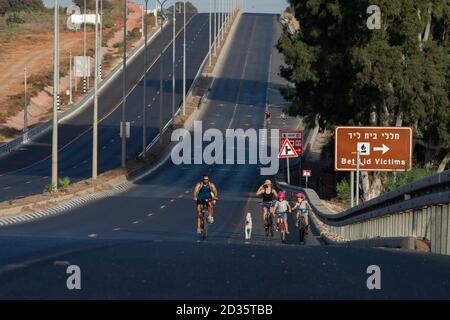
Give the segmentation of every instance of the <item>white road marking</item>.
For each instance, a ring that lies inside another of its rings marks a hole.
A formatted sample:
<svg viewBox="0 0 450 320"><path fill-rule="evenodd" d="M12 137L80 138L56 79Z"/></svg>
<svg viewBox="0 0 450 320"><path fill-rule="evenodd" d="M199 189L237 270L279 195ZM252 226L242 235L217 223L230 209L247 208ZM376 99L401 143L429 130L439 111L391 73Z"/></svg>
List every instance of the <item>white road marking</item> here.
<svg viewBox="0 0 450 320"><path fill-rule="evenodd" d="M95 238L99 235L95 234L91 234L87 237L91 238Z"/></svg>
<svg viewBox="0 0 450 320"><path fill-rule="evenodd" d="M133 224L135 225L140 223L140 221L134 221Z"/></svg>
<svg viewBox="0 0 450 320"><path fill-rule="evenodd" d="M116 228L112 230L112 231L116 232L122 229L120 228Z"/></svg>
<svg viewBox="0 0 450 320"><path fill-rule="evenodd" d="M153 213L150 213L146 216L150 217L153 216Z"/></svg>
<svg viewBox="0 0 450 320"><path fill-rule="evenodd" d="M185 191L185 195L186 194L190 193L190 190L186 190L188 191Z"/></svg>
<svg viewBox="0 0 450 320"><path fill-rule="evenodd" d="M171 199L170 202L172 203L176 200L173 199Z"/></svg>
<svg viewBox="0 0 450 320"><path fill-rule="evenodd" d="M165 205L162 205L160 208L160 209L164 209L165 207Z"/></svg>
<svg viewBox="0 0 450 320"><path fill-rule="evenodd" d="M29 184L33 181L27 181L26 184Z"/></svg>
<svg viewBox="0 0 450 320"><path fill-rule="evenodd" d="M8 190L12 188L9 186L3 188L4 190Z"/></svg>

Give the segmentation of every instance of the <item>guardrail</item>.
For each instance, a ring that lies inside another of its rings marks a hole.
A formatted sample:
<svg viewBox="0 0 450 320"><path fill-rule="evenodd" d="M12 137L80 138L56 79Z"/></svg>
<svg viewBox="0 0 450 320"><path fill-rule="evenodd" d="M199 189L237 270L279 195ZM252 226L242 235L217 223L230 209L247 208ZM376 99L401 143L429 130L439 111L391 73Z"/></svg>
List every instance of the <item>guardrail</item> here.
<svg viewBox="0 0 450 320"><path fill-rule="evenodd" d="M385 238L412 237L425 239L430 242L432 252L450 255L450 170L412 183L355 207L340 213L333 213L324 205L314 190L291 186L282 182L276 182L279 188L287 191L291 197L298 192L304 192L313 210L315 218L322 222L336 238L341 238L340 242Z"/></svg>
<svg viewBox="0 0 450 320"><path fill-rule="evenodd" d="M39 137L43 134L52 129L52 122L51 120L31 128L27 133L21 135L9 142L0 146L0 157L3 157L25 144ZM68 120L86 108L94 99L94 92L92 91L75 105L68 110L58 115L58 123ZM99 84L99 94L103 92L107 86L120 75L123 69L123 63L119 63ZM132 63L144 48L144 42L142 45L135 48L128 54L127 61L127 66ZM161 30L159 29L148 39L147 44L149 44L160 34ZM167 27L170 21L166 21L163 26L163 29Z"/></svg>

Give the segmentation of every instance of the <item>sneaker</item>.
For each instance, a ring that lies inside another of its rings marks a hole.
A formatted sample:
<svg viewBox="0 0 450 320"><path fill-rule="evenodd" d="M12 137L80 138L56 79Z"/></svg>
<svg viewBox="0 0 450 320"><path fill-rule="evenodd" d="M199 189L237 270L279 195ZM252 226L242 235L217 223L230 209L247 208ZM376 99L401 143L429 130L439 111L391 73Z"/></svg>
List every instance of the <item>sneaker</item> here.
<svg viewBox="0 0 450 320"><path fill-rule="evenodd" d="M213 224L214 222L214 218L211 216L208 217L208 222L209 224Z"/></svg>
<svg viewBox="0 0 450 320"><path fill-rule="evenodd" d="M197 229L197 234L200 235L202 234L202 229L200 228Z"/></svg>

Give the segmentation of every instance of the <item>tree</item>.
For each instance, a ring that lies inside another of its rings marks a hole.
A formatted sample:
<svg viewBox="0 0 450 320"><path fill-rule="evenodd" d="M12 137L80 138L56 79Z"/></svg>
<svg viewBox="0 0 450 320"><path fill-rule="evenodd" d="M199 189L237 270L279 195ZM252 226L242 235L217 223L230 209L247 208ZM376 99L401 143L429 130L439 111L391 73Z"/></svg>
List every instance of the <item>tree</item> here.
<svg viewBox="0 0 450 320"><path fill-rule="evenodd" d="M278 46L288 66L282 70L282 75L294 84L294 89L283 89L284 96L292 102L292 112L303 115L311 127L317 118L323 128L332 128L337 125L410 126L414 128L415 139L425 141L424 145L438 145L440 149L447 149L450 144L450 48L449 41L450 3L446 0L389 0L365 1L338 0L333 2L324 0L289 0L301 25L301 31L293 36L284 31ZM366 200L376 196L383 191L385 174L364 172L362 176L363 195ZM374 4L381 8L382 26L380 30L369 30L366 25L366 8ZM422 155L427 162L443 152L425 150Z"/></svg>
<svg viewBox="0 0 450 320"><path fill-rule="evenodd" d="M45 10L45 7L42 1L43 0L0 0L0 15L3 15L9 12L28 11L36 11Z"/></svg>

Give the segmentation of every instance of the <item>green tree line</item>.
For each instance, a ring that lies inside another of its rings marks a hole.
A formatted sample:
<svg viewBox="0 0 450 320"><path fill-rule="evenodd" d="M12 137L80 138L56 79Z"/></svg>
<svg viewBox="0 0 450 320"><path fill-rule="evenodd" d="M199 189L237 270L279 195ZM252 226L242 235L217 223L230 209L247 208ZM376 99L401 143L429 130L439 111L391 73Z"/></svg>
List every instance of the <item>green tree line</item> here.
<svg viewBox="0 0 450 320"><path fill-rule="evenodd" d="M333 0L290 0L290 9L300 22L301 30L294 35L284 32L277 46L285 59L286 67L282 68L282 75L294 85L282 90L283 95L292 102L291 112L304 116L310 126L319 125L330 130L339 125L408 126L413 128L415 139L415 159L426 164L438 159L442 168L446 166L450 149L450 0ZM369 199L383 191L383 173L364 173L362 178L364 195ZM377 5L381 10L381 29L370 30L367 25L368 14L366 9L371 5Z"/></svg>
<svg viewBox="0 0 450 320"><path fill-rule="evenodd" d="M44 10L46 8L45 7L42 0L0 0L0 15L3 15L9 12L28 11Z"/></svg>

